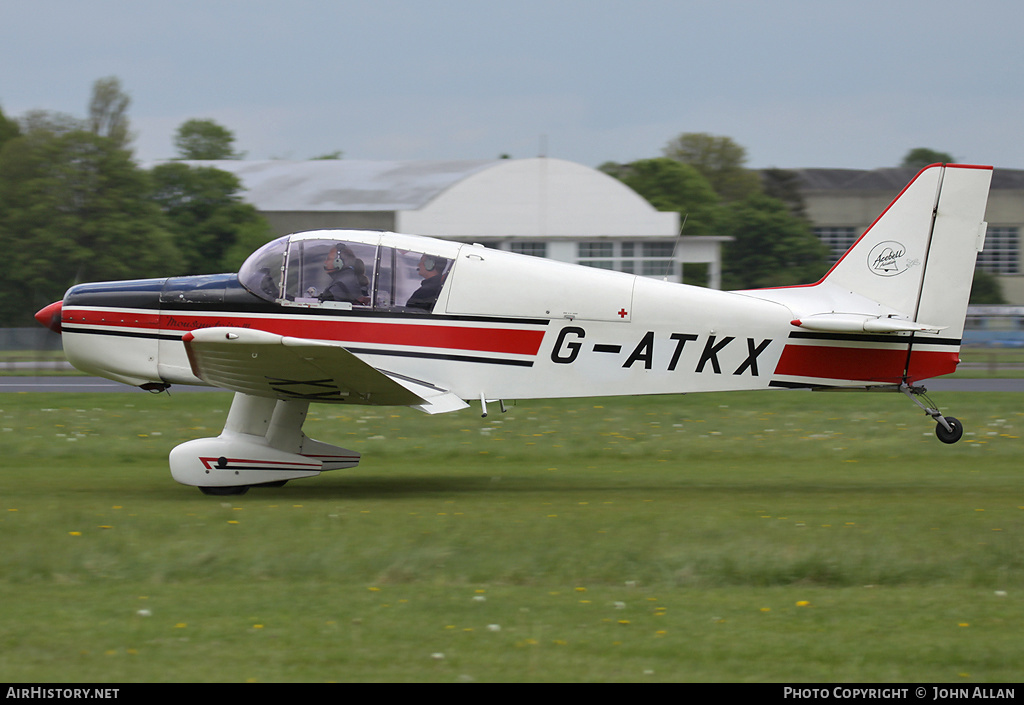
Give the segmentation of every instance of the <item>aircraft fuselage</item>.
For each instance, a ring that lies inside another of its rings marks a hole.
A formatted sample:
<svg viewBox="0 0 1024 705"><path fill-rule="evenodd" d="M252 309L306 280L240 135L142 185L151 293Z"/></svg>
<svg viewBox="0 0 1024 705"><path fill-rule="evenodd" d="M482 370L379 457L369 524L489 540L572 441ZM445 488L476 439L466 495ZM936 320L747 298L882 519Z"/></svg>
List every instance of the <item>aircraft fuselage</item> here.
<svg viewBox="0 0 1024 705"><path fill-rule="evenodd" d="M578 291L604 291L603 301L569 302L575 310L534 303L530 316L487 315L488 278L466 277L481 249L468 246L467 265L457 260L432 313L318 306L264 300L240 285L236 274L80 285L68 290L60 315L67 357L77 368L131 384L207 384L195 375L181 340L187 332L210 328L248 329L338 345L379 369L443 387L464 400L676 393L788 387L899 384L911 369L911 381L954 371L958 349L940 338L915 344L913 336L834 334L802 331L791 324L794 314L788 306L739 293L723 292L545 261L543 268L550 280L523 275L534 288L552 287L570 277ZM528 269L538 260L485 249L488 259ZM280 378L317 401L340 401L303 387L281 370ZM514 294L500 296L500 310Z"/></svg>

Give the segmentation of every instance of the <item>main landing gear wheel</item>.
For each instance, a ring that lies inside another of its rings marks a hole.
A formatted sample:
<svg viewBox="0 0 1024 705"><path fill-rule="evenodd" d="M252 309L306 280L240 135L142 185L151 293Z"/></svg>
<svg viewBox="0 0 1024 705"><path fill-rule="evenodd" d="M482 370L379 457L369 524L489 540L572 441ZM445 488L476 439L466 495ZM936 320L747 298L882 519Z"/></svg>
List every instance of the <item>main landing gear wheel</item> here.
<svg viewBox="0 0 1024 705"><path fill-rule="evenodd" d="M233 496L244 495L250 488L249 484L240 486L223 486L199 487L199 489L204 495L219 496Z"/></svg>
<svg viewBox="0 0 1024 705"><path fill-rule="evenodd" d="M933 404L927 396L927 390L922 386L912 386L905 384L901 384L898 389L906 395L928 415L935 420L936 424L935 434L940 441L947 444L953 444L960 440L964 432L963 427L959 420L950 416L943 416L939 410L933 406L926 406L915 397L922 396L929 404Z"/></svg>
<svg viewBox="0 0 1024 705"><path fill-rule="evenodd" d="M943 418L950 427L947 431L941 422L937 422L935 432L938 439L944 443L949 444L953 444L960 440L963 434L963 427L959 420L954 417L944 416Z"/></svg>

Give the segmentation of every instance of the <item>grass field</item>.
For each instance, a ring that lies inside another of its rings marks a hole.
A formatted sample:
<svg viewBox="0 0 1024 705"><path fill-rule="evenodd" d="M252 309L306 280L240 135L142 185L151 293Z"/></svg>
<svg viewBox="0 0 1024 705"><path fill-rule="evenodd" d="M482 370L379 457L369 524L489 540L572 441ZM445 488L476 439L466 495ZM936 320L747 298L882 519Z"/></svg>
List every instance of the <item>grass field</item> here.
<svg viewBox="0 0 1024 705"><path fill-rule="evenodd" d="M170 479L166 453L182 440L219 433L231 397L227 394L3 394L0 400L0 682L488 681L1017 682L1024 678L1024 439L1024 399L1018 394L941 394L937 400L968 429L963 442L949 447L935 440L932 423L901 395L767 392L521 403L484 419L472 411L431 417L407 409L313 406L305 428L309 435L363 452L362 466L230 499L205 496Z"/></svg>

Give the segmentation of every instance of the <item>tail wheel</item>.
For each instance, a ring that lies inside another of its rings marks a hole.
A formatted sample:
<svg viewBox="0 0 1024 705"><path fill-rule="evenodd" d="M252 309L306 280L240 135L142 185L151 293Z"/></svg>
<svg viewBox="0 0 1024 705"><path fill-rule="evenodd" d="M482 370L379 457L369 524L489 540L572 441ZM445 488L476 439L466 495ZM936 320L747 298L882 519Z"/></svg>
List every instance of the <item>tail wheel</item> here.
<svg viewBox="0 0 1024 705"><path fill-rule="evenodd" d="M949 444L953 444L960 440L963 434L963 427L959 420L953 417L948 416L943 417L950 427L950 430L947 430L942 423L937 423L935 431L937 438L944 443Z"/></svg>

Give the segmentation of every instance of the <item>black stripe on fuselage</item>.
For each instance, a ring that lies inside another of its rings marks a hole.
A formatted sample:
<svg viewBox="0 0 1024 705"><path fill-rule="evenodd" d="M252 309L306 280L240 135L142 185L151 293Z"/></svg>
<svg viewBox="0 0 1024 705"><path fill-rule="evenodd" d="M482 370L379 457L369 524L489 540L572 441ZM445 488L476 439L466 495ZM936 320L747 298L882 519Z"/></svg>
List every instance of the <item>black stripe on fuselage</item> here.
<svg viewBox="0 0 1024 705"><path fill-rule="evenodd" d="M96 335L137 339L149 339L165 341L181 341L181 335L151 333L147 332L101 329L69 325L63 322L61 328L62 333Z"/></svg>
<svg viewBox="0 0 1024 705"><path fill-rule="evenodd" d="M221 313L260 315L272 314L281 315L322 316L332 318L375 318L426 321L450 321L540 326L548 326L551 319L438 314L420 310L383 310L291 307L268 301L254 295L241 285L234 274L90 283L70 288L63 299L66 307L93 307L135 309L144 311L191 312L201 315L215 315Z"/></svg>
<svg viewBox="0 0 1024 705"><path fill-rule="evenodd" d="M515 360L504 358L483 358L474 356L449 354L406 351L386 350L350 347L344 347L349 352L356 354L391 356L452 361L480 363L513 366L530 367L534 366L534 361Z"/></svg>
<svg viewBox="0 0 1024 705"><path fill-rule="evenodd" d="M919 338L912 336L899 336L875 334L857 334L818 332L797 331L788 333L790 339L820 340L842 342L860 342L906 344L914 343L921 344L953 346L961 345L961 339L945 338Z"/></svg>

